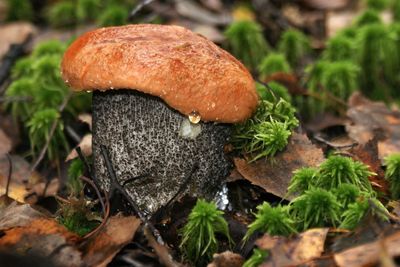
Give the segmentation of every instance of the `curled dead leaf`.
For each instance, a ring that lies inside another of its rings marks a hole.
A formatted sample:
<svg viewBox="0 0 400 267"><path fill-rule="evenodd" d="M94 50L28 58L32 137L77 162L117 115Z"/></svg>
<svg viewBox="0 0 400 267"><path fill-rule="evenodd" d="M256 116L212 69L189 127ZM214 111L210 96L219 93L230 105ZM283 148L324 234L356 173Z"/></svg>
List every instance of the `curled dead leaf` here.
<svg viewBox="0 0 400 267"><path fill-rule="evenodd" d="M80 147L83 154L85 157L92 155L92 134L88 134L84 136L81 141L77 146L78 147ZM69 161L78 157L78 154L74 148L68 155L66 159L66 161Z"/></svg>

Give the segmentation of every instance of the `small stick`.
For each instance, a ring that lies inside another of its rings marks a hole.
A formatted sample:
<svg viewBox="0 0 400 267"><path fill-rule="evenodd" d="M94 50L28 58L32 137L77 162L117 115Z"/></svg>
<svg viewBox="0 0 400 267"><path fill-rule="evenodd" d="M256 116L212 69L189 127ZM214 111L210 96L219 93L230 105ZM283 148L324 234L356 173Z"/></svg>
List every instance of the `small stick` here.
<svg viewBox="0 0 400 267"><path fill-rule="evenodd" d="M110 193L116 190L120 192L122 194L132 207L141 220L145 223L145 226L148 226L153 233L153 235L157 237L157 241L161 244L164 245L165 243L162 238L160 233L159 232L154 226L154 225L149 222L143 214L138 207L124 189L118 182L115 172L108 154L107 148L103 145L101 145L101 152L105 162L110 178Z"/></svg>
<svg viewBox="0 0 400 267"><path fill-rule="evenodd" d="M49 134L45 144L40 153L38 158L36 160L32 166L30 170L31 173L36 170L36 169L44 158L45 155L51 140L55 132L59 118L55 119L49 132ZM65 108L71 96L71 93L69 93L65 98L63 102L60 106L58 110L61 113Z"/></svg>
<svg viewBox="0 0 400 267"><path fill-rule="evenodd" d="M5 195L8 197L9 192L9 188L11 180L12 172L13 168L12 167L12 161L10 156L7 152L6 156L9 164L9 170L7 180Z"/></svg>
<svg viewBox="0 0 400 267"><path fill-rule="evenodd" d="M135 8L130 12L128 19L128 21L132 21L132 20L136 15L137 13L143 9L146 5L150 4L155 0L143 0L138 4L137 4Z"/></svg>
<svg viewBox="0 0 400 267"><path fill-rule="evenodd" d="M85 157L82 152L80 147L78 145L75 149L81 161L83 162L86 169L89 175L89 176L93 181L95 185L99 188L100 188L99 184L95 175L92 171L92 170Z"/></svg>

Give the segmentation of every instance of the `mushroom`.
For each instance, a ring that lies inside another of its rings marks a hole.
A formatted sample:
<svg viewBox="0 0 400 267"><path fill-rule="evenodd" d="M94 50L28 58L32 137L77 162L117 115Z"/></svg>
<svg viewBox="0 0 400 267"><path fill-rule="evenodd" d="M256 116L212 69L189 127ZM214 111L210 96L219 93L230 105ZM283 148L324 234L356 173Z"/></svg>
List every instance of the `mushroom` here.
<svg viewBox="0 0 400 267"><path fill-rule="evenodd" d="M224 146L230 136L231 124L246 120L255 111L258 101L254 82L250 74L242 64L227 52L202 36L178 26L152 25L142 24L103 28L86 33L73 42L64 55L62 63L62 76L65 82L75 90L93 90L93 157L95 175L105 189L109 189L110 181L101 152L101 145L106 147L120 184L124 184L126 191L142 210L153 213L170 200L182 186L186 193L204 197L212 197L223 180L229 173L231 164L224 154Z"/></svg>

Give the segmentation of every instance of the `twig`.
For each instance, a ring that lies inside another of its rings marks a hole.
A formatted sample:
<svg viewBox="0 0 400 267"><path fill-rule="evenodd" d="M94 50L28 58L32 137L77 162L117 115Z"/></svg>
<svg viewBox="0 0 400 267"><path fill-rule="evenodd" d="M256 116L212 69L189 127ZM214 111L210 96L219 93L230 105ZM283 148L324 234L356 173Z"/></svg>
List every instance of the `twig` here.
<svg viewBox="0 0 400 267"><path fill-rule="evenodd" d="M147 227L144 227L144 234L148 241L150 246L153 248L155 252L158 256L160 261L164 266L169 267L174 267L181 266L180 264L174 261L167 248L163 245L158 244L154 237L151 233Z"/></svg>
<svg viewBox="0 0 400 267"><path fill-rule="evenodd" d="M139 217L145 224L145 226L148 226L152 232L154 236L156 236L159 243L163 245L165 244L159 232L154 226L155 225L151 224L143 214L136 204L127 193L124 188L120 185L118 181L108 153L107 148L103 145L101 145L101 152L106 165L107 170L110 178L110 195L112 191L117 191L121 193L129 203L135 212Z"/></svg>
<svg viewBox="0 0 400 267"><path fill-rule="evenodd" d="M110 212L110 203L108 198L108 194L104 191L104 194L106 202L103 201L102 197L98 188L93 181L88 178L84 176L81 176L81 179L86 182L90 184L94 189L95 190L100 202L102 206L103 214L103 219L100 225L94 229L94 230L87 234L82 238L87 239L92 236L99 232L106 224L108 221L109 216Z"/></svg>
<svg viewBox="0 0 400 267"><path fill-rule="evenodd" d="M152 3L155 0L143 0L138 4L137 4L135 8L130 12L128 19L128 21L132 21L132 20L137 14L138 13L147 5Z"/></svg>
<svg viewBox="0 0 400 267"><path fill-rule="evenodd" d="M11 182L12 170L12 161L10 156L7 152L6 156L9 164L9 170L7 180L5 195L6 196L8 197L10 182Z"/></svg>
<svg viewBox="0 0 400 267"><path fill-rule="evenodd" d="M93 181L98 188L100 187L100 186L96 177L86 159L81 150L80 146L77 146L75 149L81 161L83 162L86 169L89 175L89 176Z"/></svg>
<svg viewBox="0 0 400 267"><path fill-rule="evenodd" d="M43 159L45 155L51 140L55 132L59 118L58 118L54 120L54 121L49 132L48 137L45 144L40 153L39 156L31 167L30 172L32 172L36 169ZM60 106L58 110L61 113L65 108L71 96L71 93L69 93L65 98L63 102Z"/></svg>
<svg viewBox="0 0 400 267"><path fill-rule="evenodd" d="M6 81L10 74L10 71L16 60L23 55L24 55L25 51L25 46L30 42L32 38L32 34L29 34L23 42L19 44L12 44L9 49L7 53L3 56L2 64L0 67L0 87Z"/></svg>

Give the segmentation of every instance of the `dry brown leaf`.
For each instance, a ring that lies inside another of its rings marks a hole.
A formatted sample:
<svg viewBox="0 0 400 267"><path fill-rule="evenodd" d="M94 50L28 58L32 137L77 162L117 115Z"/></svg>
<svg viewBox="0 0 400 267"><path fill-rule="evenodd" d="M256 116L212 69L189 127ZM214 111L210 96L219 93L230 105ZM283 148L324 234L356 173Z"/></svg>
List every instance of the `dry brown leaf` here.
<svg viewBox="0 0 400 267"><path fill-rule="evenodd" d="M60 225L53 219L47 218L39 212L33 209L28 205L18 205L13 203L0 213L0 228L1 232L0 243L0 247L8 251L12 251L17 252L22 255L29 255L33 254L51 258L58 266L79 267L82 263L80 253L73 246L79 239L79 237L67 231L64 227Z"/></svg>
<svg viewBox="0 0 400 267"><path fill-rule="evenodd" d="M182 16L203 24L212 25L226 25L230 23L232 19L228 13L220 13L220 14L212 12L204 8L200 5L193 1L185 0L187 1L176 1L175 4L176 11Z"/></svg>
<svg viewBox="0 0 400 267"><path fill-rule="evenodd" d="M239 173L246 179L252 183L261 187L268 192L285 199L287 190L293 171L299 168L306 167L317 166L324 161L324 156L322 150L313 145L306 135L304 134L293 133L286 148L283 152L279 153L272 159L264 158L251 163L249 163L244 159L238 158L234 158L234 163Z"/></svg>
<svg viewBox="0 0 400 267"><path fill-rule="evenodd" d="M381 160L388 155L395 152L400 152L400 112L390 110L383 102L374 102L367 99L359 93L354 93L349 100L349 107L347 114L354 124L347 124L346 128L350 136L360 144L364 144L376 137L379 139L378 146L379 159Z"/></svg>
<svg viewBox="0 0 400 267"><path fill-rule="evenodd" d="M26 204L20 205L16 203L18 202L14 202L3 210L0 210L0 231L16 227L22 227L26 226L30 224L32 220L39 218L44 218L44 215L37 211L33 209L30 205Z"/></svg>
<svg viewBox="0 0 400 267"><path fill-rule="evenodd" d="M225 252L213 255L213 260L209 265L208 263L207 267L240 267L243 265L244 261L243 257L239 254L234 253L230 251L225 251Z"/></svg>
<svg viewBox="0 0 400 267"><path fill-rule="evenodd" d="M259 248L270 251L271 257L261 266L292 266L301 264L317 258L321 256L324 250L324 246L327 234L329 230L328 228L315 228L302 233L293 238L288 238L280 236L276 236L272 237L267 234L255 242Z"/></svg>
<svg viewBox="0 0 400 267"><path fill-rule="evenodd" d="M24 202L25 197L28 193L29 189L34 185L39 183L43 181L37 172L31 173L29 163L25 161L22 157L16 155L12 155L11 158L13 168L12 173L10 186L9 191L9 196L19 202ZM4 158L0 158L0 195L4 194L8 176L9 163L6 157L2 157Z"/></svg>
<svg viewBox="0 0 400 267"><path fill-rule="evenodd" d="M376 189L384 193L388 193L388 186L383 169L381 167L381 162L378 156L378 145L376 139L372 139L365 144L361 144L356 147L352 148L350 151L354 159L358 160L369 166L371 171L375 172L378 175L369 177L369 179L373 185L377 187Z"/></svg>
<svg viewBox="0 0 400 267"><path fill-rule="evenodd" d="M131 241L133 237L141 222L139 219L133 216L126 217L120 216L115 216L110 218L105 227L99 234L95 236L89 241L84 258L84 262L89 266L94 266L99 267L106 266L120 250L122 247Z"/></svg>
<svg viewBox="0 0 400 267"><path fill-rule="evenodd" d="M5 24L0 27L0 34L1 38L0 47L0 60L7 52L11 44L18 44L23 43L30 34L35 34L37 31L36 27L32 24L27 22L15 22L13 23Z"/></svg>
<svg viewBox="0 0 400 267"><path fill-rule="evenodd" d="M4 157L5 155L11 151L12 145L11 141L8 137L1 128L0 130L0 158Z"/></svg>
<svg viewBox="0 0 400 267"><path fill-rule="evenodd" d="M379 240L351 248L341 252L335 254L334 258L338 266L348 267L369 266L373 266L379 263L382 259L382 255L387 255L390 257L395 257L400 256L400 231L393 234Z"/></svg>
<svg viewBox="0 0 400 267"><path fill-rule="evenodd" d="M78 118L81 122L86 123L89 127L91 131L92 129L92 116L91 114L83 113L84 114L80 114L79 113Z"/></svg>
<svg viewBox="0 0 400 267"><path fill-rule="evenodd" d="M267 82L273 81L281 84L285 86L288 90L291 95L302 95L306 94L307 90L305 88L301 87L298 79L295 75L282 72L277 72L267 77L264 82L269 83Z"/></svg>
<svg viewBox="0 0 400 267"><path fill-rule="evenodd" d="M79 146L84 156L87 156L85 157L92 155L92 134L88 134L84 136L81 141L77 146L77 147ZM78 154L74 148L69 154L66 159L66 161L69 161L78 157Z"/></svg>

